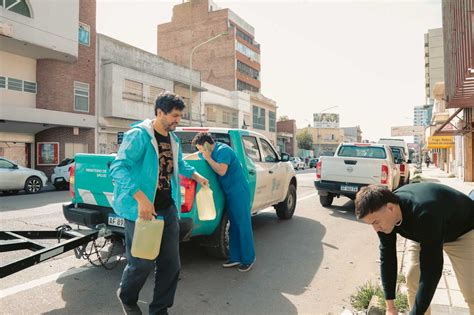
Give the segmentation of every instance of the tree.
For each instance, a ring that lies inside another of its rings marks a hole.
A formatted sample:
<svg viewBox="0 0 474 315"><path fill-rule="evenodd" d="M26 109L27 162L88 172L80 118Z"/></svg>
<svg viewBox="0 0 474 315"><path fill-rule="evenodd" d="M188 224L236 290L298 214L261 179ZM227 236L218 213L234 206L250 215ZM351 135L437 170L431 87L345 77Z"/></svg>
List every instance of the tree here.
<svg viewBox="0 0 474 315"><path fill-rule="evenodd" d="M308 129L304 129L303 131L298 134L297 135L296 137L298 145L298 148L308 150L312 150L313 148L313 138L311 134Z"/></svg>
<svg viewBox="0 0 474 315"><path fill-rule="evenodd" d="M279 122L282 121L288 121L289 119L290 118L286 115L282 115L284 116L280 116L278 120Z"/></svg>

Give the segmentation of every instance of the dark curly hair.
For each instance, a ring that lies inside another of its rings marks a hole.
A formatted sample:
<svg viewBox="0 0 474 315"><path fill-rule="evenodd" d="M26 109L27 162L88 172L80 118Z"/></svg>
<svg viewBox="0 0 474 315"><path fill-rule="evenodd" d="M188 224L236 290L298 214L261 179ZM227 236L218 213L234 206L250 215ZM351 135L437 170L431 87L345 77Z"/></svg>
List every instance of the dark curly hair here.
<svg viewBox="0 0 474 315"><path fill-rule="evenodd" d="M207 132L199 132L201 133L196 134L192 141L192 145L194 146L198 145L202 145L206 142L208 142L210 144L214 144L215 142L215 141L211 134Z"/></svg>
<svg viewBox="0 0 474 315"><path fill-rule="evenodd" d="M167 91L166 91L159 94L155 102L155 115L157 115L159 109L165 114L167 114L176 109L180 111L184 111L185 105L181 97L171 92Z"/></svg>
<svg viewBox="0 0 474 315"><path fill-rule="evenodd" d="M357 193L355 201L355 212L358 219L362 219L367 215L371 213L375 212L379 210L388 203L400 204L400 201L397 195L396 195L385 186L381 185L371 185L364 187Z"/></svg>

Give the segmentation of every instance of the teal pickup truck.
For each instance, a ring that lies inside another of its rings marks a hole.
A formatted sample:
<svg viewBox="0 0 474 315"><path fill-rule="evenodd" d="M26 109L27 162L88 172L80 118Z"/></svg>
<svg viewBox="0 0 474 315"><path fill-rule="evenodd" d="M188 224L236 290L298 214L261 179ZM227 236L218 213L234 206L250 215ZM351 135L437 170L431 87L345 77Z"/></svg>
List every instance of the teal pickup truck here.
<svg viewBox="0 0 474 315"><path fill-rule="evenodd" d="M192 238L199 238L199 242L210 255L220 258L227 258L228 252L228 215L226 214L224 196L215 173L209 166L206 161L197 159L196 150L191 141L198 132L206 131L211 133L217 141L227 144L232 147L243 166L251 191L251 210L253 215L271 206L275 208L277 216L281 219L291 219L295 211L297 196L297 184L295 172L289 160L289 155L284 153L279 155L268 140L262 135L253 131L221 128L189 128L181 127L174 132L181 140L184 159L201 174L208 179L213 193L217 216L215 220L207 221L199 221L195 200L196 192L200 188L194 180L181 177L181 189L182 203L180 211L180 218L181 240L188 240ZM111 207L113 196L113 183L108 173L109 166L115 155L85 154L76 154L75 159L75 165L71 167L70 182L70 190L72 197L72 203L63 206L63 212L65 217L69 222L95 229L100 224L106 224L107 228L114 234L123 236L124 219L117 216Z"/></svg>

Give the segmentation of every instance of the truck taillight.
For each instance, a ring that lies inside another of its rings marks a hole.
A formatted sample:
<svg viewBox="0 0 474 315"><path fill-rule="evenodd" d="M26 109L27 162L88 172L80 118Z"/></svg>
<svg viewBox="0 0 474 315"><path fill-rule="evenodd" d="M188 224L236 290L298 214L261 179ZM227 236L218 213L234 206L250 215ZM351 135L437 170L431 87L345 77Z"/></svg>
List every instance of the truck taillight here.
<svg viewBox="0 0 474 315"><path fill-rule="evenodd" d="M316 165L316 179L321 179L321 173L322 161L318 161Z"/></svg>
<svg viewBox="0 0 474 315"><path fill-rule="evenodd" d="M74 164L70 166L69 171L70 175L69 188L70 193L72 198L74 199L75 197L74 187L75 179L75 168Z"/></svg>
<svg viewBox="0 0 474 315"><path fill-rule="evenodd" d="M405 172L405 165L404 164L400 164L400 170L401 172Z"/></svg>
<svg viewBox="0 0 474 315"><path fill-rule="evenodd" d="M387 184L388 180L388 174L389 170L387 165L382 165L381 172L381 184Z"/></svg>
<svg viewBox="0 0 474 315"><path fill-rule="evenodd" d="M190 212L193 206L196 191L197 183L192 179L187 178L181 175L180 176L180 186L182 203L181 206L181 211L182 213L186 213Z"/></svg>

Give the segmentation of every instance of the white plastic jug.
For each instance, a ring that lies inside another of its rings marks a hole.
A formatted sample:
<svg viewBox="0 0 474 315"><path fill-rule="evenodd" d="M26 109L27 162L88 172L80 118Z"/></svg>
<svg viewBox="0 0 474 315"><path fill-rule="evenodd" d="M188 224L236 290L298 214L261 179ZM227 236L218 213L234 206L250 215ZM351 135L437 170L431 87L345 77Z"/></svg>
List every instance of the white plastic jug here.
<svg viewBox="0 0 474 315"><path fill-rule="evenodd" d="M161 243L164 227L164 218L160 216L155 219L151 220L146 220L138 218L135 224L135 227L132 244L131 251L132 256L145 259L154 260L159 254Z"/></svg>
<svg viewBox="0 0 474 315"><path fill-rule="evenodd" d="M213 197L213 193L209 186L202 186L196 196L197 207L199 220L203 221L214 220L216 217L216 211Z"/></svg>

